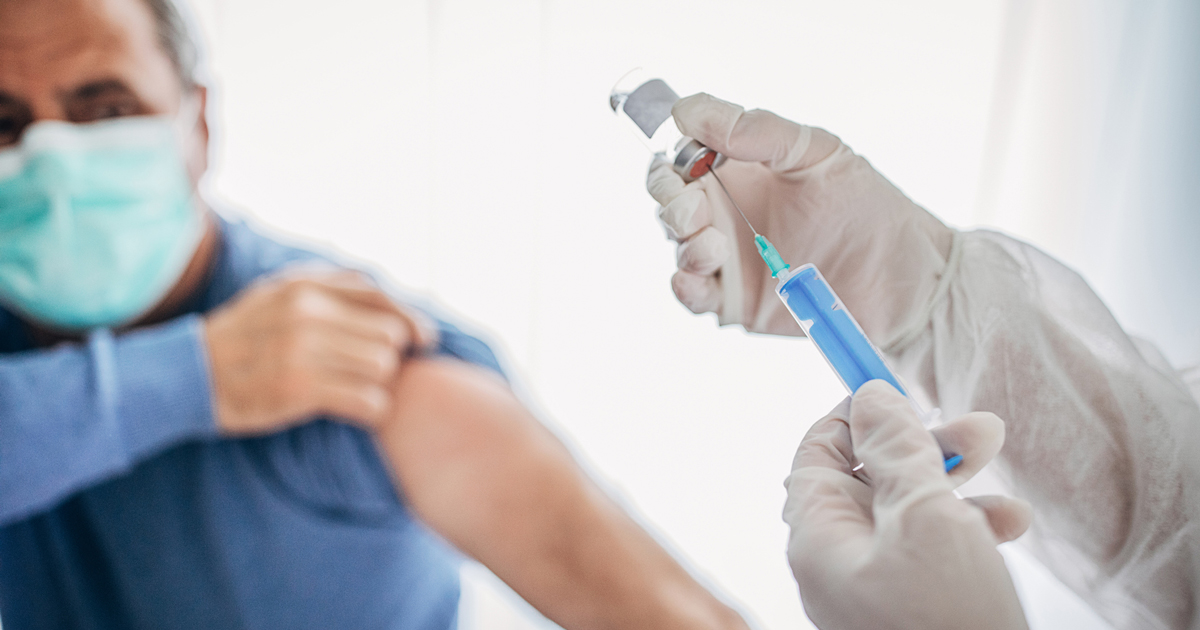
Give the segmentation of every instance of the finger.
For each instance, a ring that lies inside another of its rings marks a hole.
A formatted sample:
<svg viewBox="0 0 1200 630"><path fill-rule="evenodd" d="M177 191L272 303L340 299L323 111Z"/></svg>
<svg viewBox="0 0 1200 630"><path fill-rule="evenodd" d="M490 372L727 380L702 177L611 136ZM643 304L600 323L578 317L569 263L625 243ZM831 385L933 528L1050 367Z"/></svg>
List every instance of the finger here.
<svg viewBox="0 0 1200 630"><path fill-rule="evenodd" d="M409 307L402 307L401 311L407 319L410 328L412 343L412 349L418 352L423 352L434 348L440 341L439 328L431 317L416 309Z"/></svg>
<svg viewBox="0 0 1200 630"><path fill-rule="evenodd" d="M412 341L413 325L404 311L398 310L394 312L384 311L362 306L361 303L349 301L340 296L325 294L314 296L305 296L299 306L303 315L328 326L330 331L358 337L365 340L389 345L393 348L406 349Z"/></svg>
<svg viewBox="0 0 1200 630"><path fill-rule="evenodd" d="M981 496L964 499L983 511L994 535L999 543L1009 542L1018 538L1026 532L1032 523L1032 506L1026 501L1010 497L996 496Z"/></svg>
<svg viewBox="0 0 1200 630"><path fill-rule="evenodd" d="M812 425L801 442L793 461L793 469L809 466L824 467L850 474L854 458L848 421L850 409L850 398L846 397L830 413Z"/></svg>
<svg viewBox="0 0 1200 630"><path fill-rule="evenodd" d="M913 495L930 491L945 490L948 495L952 488L945 472L942 454L937 442L924 428L906 398L885 381L875 380L862 385L851 400L850 427L855 454L863 464L872 481L876 505L885 506L905 501Z"/></svg>
<svg viewBox="0 0 1200 630"><path fill-rule="evenodd" d="M650 195L661 205L667 205L682 193L686 185L682 179L673 169L670 163L662 155L655 155L647 175L647 189Z"/></svg>
<svg viewBox="0 0 1200 630"><path fill-rule="evenodd" d="M689 188L677 196L670 202L660 207L658 211L658 218L667 230L668 236L673 240L680 241L690 238L702 229L712 225L711 211L704 190L699 188Z"/></svg>
<svg viewBox="0 0 1200 630"><path fill-rule="evenodd" d="M714 227L708 227L701 230L692 237L680 244L677 254L678 269L699 275L712 275L729 259L732 250L729 238Z"/></svg>
<svg viewBox="0 0 1200 630"><path fill-rule="evenodd" d="M286 266L271 276L272 279L280 279L285 281L306 280L318 280L332 282L344 281L349 282L360 280L361 272L345 268L324 260L318 259L308 261L293 263Z"/></svg>
<svg viewBox="0 0 1200 630"><path fill-rule="evenodd" d="M848 554L864 553L866 548L846 549L846 545L865 545L871 540L871 489L851 475L850 468L852 457L849 428L845 420L849 412L848 398L811 427L801 442L793 461L793 470L784 483L788 493L782 517L792 527L789 542L789 560L798 579L821 567L831 554L845 560Z"/></svg>
<svg viewBox="0 0 1200 630"><path fill-rule="evenodd" d="M399 307L387 294L380 289L375 281L366 273L358 270L335 267L328 263L318 262L293 265L278 274L296 290L310 289L327 290L348 300L357 302L365 306L387 311L396 311Z"/></svg>
<svg viewBox="0 0 1200 630"><path fill-rule="evenodd" d="M320 347L315 350L313 360L319 370L334 377L348 377L356 380L382 384L389 382L394 377L401 362L401 351L391 344L382 343L343 333L337 334L321 335Z"/></svg>
<svg viewBox="0 0 1200 630"><path fill-rule="evenodd" d="M684 271L677 271L672 278L672 288L678 300L692 312L698 314L713 312L718 312L723 302L723 292L719 282L714 275L700 275Z"/></svg>
<svg viewBox="0 0 1200 630"><path fill-rule="evenodd" d="M357 333L375 339L385 335L392 345L404 352L422 352L436 346L440 337L437 326L431 318L424 313L412 307L391 302L389 297L389 303L395 310L376 310L369 306L365 307L359 302L345 304L347 321L347 326L353 326Z"/></svg>
<svg viewBox="0 0 1200 630"><path fill-rule="evenodd" d="M435 345L438 339L437 327L426 315L412 308L397 303L377 287L369 276L354 270L330 270L319 268L296 276L297 270L289 270L289 288L305 314L337 322L350 332L374 339L385 338L393 345L406 350L410 344L417 349L422 350Z"/></svg>
<svg viewBox="0 0 1200 630"><path fill-rule="evenodd" d="M422 351L437 344L439 336L437 327L430 318L416 309L398 303L389 295L377 287L369 276L356 272L357 279L339 278L344 283L335 287L335 292L342 298L359 306L374 309L386 316L395 316L402 322L405 329L405 333L394 340L393 344L405 350L413 349Z"/></svg>
<svg viewBox="0 0 1200 630"><path fill-rule="evenodd" d="M1005 430L1004 422L993 414L985 412L972 412L930 431L939 445L944 456L962 455L962 462L949 473L952 486L957 487L973 477L999 453L1004 442Z"/></svg>
<svg viewBox="0 0 1200 630"><path fill-rule="evenodd" d="M739 106L703 93L681 99L673 106L673 114L680 131L732 159L762 162L774 171L785 171L804 168L820 161L842 145L837 138L826 132L795 123L764 110L747 111Z"/></svg>
<svg viewBox="0 0 1200 630"><path fill-rule="evenodd" d="M340 278L336 281L327 283L329 289L341 298L365 307L396 314L403 314L402 307L398 304L387 294L372 283L368 281L366 276L359 274L357 281Z"/></svg>
<svg viewBox="0 0 1200 630"><path fill-rule="evenodd" d="M850 399L846 398L829 413L811 427L802 440L793 460L793 471L823 469L831 475L819 475L808 478L830 480L835 479L834 473L846 478L837 484L845 492L849 494L864 516L870 514L871 502L871 490L866 484L853 477L852 469L854 456L847 419L850 411ZM785 481L785 488L790 488L791 477Z"/></svg>
<svg viewBox="0 0 1200 630"><path fill-rule="evenodd" d="M385 387L373 383L358 381L351 379L327 379L316 387L314 393L315 402L319 414L344 418L356 424L369 428L377 425L392 404L391 395Z"/></svg>
<svg viewBox="0 0 1200 630"><path fill-rule="evenodd" d="M785 482L787 495L782 518L791 528L788 545L789 562L798 580L818 575L841 562L853 562L869 553L872 543L874 527L871 512L871 489L850 475L821 466L813 466L794 469Z"/></svg>

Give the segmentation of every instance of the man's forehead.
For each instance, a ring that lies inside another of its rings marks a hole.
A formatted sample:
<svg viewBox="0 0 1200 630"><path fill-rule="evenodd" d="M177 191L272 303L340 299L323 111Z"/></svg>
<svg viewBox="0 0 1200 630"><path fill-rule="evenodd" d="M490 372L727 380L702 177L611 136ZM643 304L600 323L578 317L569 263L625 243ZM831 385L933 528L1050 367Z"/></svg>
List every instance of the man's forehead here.
<svg viewBox="0 0 1200 630"><path fill-rule="evenodd" d="M170 70L170 61L159 45L152 16L142 0L0 0L0 89L11 93L53 86L62 89L106 75L146 72L161 74L164 69Z"/></svg>

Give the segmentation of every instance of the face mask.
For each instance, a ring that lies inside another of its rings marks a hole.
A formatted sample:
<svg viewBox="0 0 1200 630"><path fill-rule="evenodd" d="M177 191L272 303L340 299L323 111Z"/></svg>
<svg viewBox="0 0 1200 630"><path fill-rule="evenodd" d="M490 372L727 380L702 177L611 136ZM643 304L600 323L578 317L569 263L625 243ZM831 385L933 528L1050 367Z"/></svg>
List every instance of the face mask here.
<svg viewBox="0 0 1200 630"><path fill-rule="evenodd" d="M193 205L191 184L183 162L179 130L170 117L138 117L84 124L51 121L36 123L25 130L19 146L0 151L0 302L28 318L57 329L76 331L131 323L158 303L183 273L204 234L204 221Z"/></svg>

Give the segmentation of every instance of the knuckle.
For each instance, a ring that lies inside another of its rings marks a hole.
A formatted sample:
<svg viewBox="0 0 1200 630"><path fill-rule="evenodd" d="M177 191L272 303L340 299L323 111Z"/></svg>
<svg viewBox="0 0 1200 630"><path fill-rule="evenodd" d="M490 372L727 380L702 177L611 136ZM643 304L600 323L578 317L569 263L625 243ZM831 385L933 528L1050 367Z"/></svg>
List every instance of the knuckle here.
<svg viewBox="0 0 1200 630"><path fill-rule="evenodd" d="M379 328L381 332L393 347L406 342L409 336L409 332L410 322L403 317L399 316L389 316L381 321Z"/></svg>
<svg viewBox="0 0 1200 630"><path fill-rule="evenodd" d="M383 348L377 354L376 363L380 376L385 377L390 376L399 365L399 354L394 348Z"/></svg>
<svg viewBox="0 0 1200 630"><path fill-rule="evenodd" d="M306 277L301 276L299 277L289 277L283 278L280 282L279 290L287 296L292 297L299 293L309 289L314 285L313 281Z"/></svg>
<svg viewBox="0 0 1200 630"><path fill-rule="evenodd" d="M289 296L288 305L293 321L306 322L318 319L328 310L328 299L321 290L315 287L304 287L295 289Z"/></svg>
<svg viewBox="0 0 1200 630"><path fill-rule="evenodd" d="M731 254L728 243L728 239L715 228L705 228L681 245L677 253L677 265L681 269L701 275L709 275L715 273L729 258Z"/></svg>
<svg viewBox="0 0 1200 630"><path fill-rule="evenodd" d="M392 376L399 364L399 353L391 348L380 347L372 350L364 359L364 363L368 377L377 382L381 382L386 380Z"/></svg>
<svg viewBox="0 0 1200 630"><path fill-rule="evenodd" d="M668 232L668 236L674 240L686 239L699 231L710 223L706 209L704 192L700 189L694 188L685 191L667 204L659 207L658 218Z"/></svg>
<svg viewBox="0 0 1200 630"><path fill-rule="evenodd" d="M374 420L389 406L390 401L386 393L382 388L374 386L363 386L347 393L345 402L354 410L354 414L358 416L360 420Z"/></svg>

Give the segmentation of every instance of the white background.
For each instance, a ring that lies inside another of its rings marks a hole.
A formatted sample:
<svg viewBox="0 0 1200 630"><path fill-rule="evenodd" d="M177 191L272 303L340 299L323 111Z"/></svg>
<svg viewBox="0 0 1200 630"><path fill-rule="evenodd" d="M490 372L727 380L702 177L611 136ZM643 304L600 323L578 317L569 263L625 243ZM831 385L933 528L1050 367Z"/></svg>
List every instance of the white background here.
<svg viewBox="0 0 1200 630"><path fill-rule="evenodd" d="M968 226L985 221L1016 231L1080 264L1073 234L1053 210L1038 214L1014 210L1045 191L1004 170L1040 148L1034 140L1011 141L1012 131L1049 99L1027 85L1029 49L1044 40L1078 51L1062 30L1085 5L1070 2L1057 18L1033 10L1039 3L996 0L830 1L504 0L197 0L194 5L207 33L215 98L209 117L217 131L210 194L274 229L368 261L404 285L428 294L471 323L501 350L543 414L598 476L699 574L767 628L808 628L784 555L783 480L803 432L845 394L808 341L750 336L689 313L670 294L675 250L663 235L643 185L648 156L606 107L609 86L635 65L654 68L682 94L702 91L831 129L915 199L953 225ZM1010 556L1037 628L1103 628L1027 557ZM468 568L463 627L520 628L536 622L514 610L486 571ZM1013 26L1041 24L1034 36Z"/></svg>

